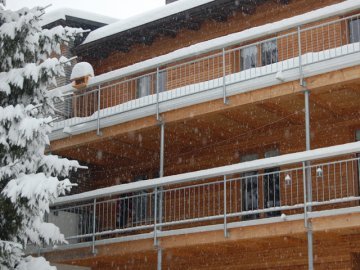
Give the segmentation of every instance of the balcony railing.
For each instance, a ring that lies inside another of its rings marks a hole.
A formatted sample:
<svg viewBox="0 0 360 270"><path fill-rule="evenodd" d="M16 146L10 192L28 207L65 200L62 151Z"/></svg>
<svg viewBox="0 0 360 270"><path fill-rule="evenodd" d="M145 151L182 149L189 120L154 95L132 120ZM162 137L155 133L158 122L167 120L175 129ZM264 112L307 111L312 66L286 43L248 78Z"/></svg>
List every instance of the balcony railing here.
<svg viewBox="0 0 360 270"><path fill-rule="evenodd" d="M304 214L305 220L309 211L318 211L329 209L350 207L358 205L359 198L359 171L360 159L355 153L360 151L360 142L358 142L247 162L206 170L116 186L61 198L52 207L48 220L59 226L69 243L91 242L95 245L96 240L139 234L146 234L150 237L158 238L159 230L166 231L218 224L223 224L225 231L228 223L263 219L283 215Z"/></svg>
<svg viewBox="0 0 360 270"><path fill-rule="evenodd" d="M154 107L153 113L158 115L161 111L160 104L164 102L189 95L214 89L220 89L223 93L224 102L226 100L228 87L237 83L251 80L273 74L278 81L286 80L283 76L283 72L294 69L299 71L300 80L304 75L303 68L313 64L355 53L360 52L360 14L329 21L323 23L319 22L278 33L273 37L249 44L227 47L202 56L169 64L138 74L117 78L112 81L91 86L83 91L76 92L71 96L66 97L64 101L58 105L60 118L53 128L56 130L92 121L97 121L98 130L101 125L101 121L104 117L150 106Z"/></svg>

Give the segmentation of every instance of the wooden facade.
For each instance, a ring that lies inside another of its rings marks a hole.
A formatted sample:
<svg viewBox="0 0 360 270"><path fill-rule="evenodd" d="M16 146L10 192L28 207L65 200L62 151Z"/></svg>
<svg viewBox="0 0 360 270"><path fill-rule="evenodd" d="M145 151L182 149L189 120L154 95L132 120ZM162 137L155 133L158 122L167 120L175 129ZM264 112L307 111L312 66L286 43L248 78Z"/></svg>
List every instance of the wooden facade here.
<svg viewBox="0 0 360 270"><path fill-rule="evenodd" d="M164 175L173 175L228 165L255 159L304 151L305 143L304 89L296 80L227 97L229 103L224 105L223 100L215 100L161 113L161 117L165 124L165 154ZM225 239L222 231L198 232L161 238L160 244L164 252L163 269L307 269L307 254L306 231L302 219L279 222L229 229L230 237ZM94 131L51 142L51 153L78 160L89 167L88 172L79 172L73 175L73 181L80 183L75 193L83 192L125 183L159 177L160 149L160 131L157 118L150 116L104 128L100 137ZM273 64L272 60L264 63L261 40L274 39L276 43L276 63L296 58L299 54L297 28L271 36L267 36L231 47L223 59L222 50L162 66L160 77L152 70L150 75L143 73L133 75L102 85L101 94L85 95L89 89L76 93L73 100L74 117L92 116L99 108L104 109L138 99L141 79L146 77L146 96L156 95L156 83L161 85L163 92L210 80L218 80L231 75L245 70L241 53L245 46L258 42L255 46L257 51L255 68ZM354 142L360 127L360 117L358 107L360 103L360 64L306 78L306 88L310 91L311 135L311 148L318 148ZM339 2L331 0L309 1L292 1L286 6L270 1L264 1L251 16L236 12L225 22L205 21L198 32L180 30L175 38L159 37L150 46L134 45L129 52L114 52L106 58L101 59L89 58L98 74L150 58L201 41L280 19ZM359 203L355 200L335 205L322 205L314 207L314 211L330 210L337 214L313 218L315 261L315 269L358 269L360 264L358 213L345 213L338 215L335 209L357 207ZM46 255L51 261L100 269L156 269L156 255L152 238L113 244L100 245L95 257L88 248L61 252L51 252ZM345 20L299 33L302 40L301 53L305 54L329 50L350 44L348 21ZM169 192L163 199L163 220L174 220L172 208L187 209L190 201L198 205L198 211L206 212L209 208L218 209L219 213L224 210L223 197L214 198L211 187L201 190L202 201L198 201L196 189L185 189L176 193ZM326 173L331 182L317 181L316 170L312 173L313 197L328 190L336 197L341 197L343 191L354 197L359 196L359 181L349 185L341 180L344 176L359 180L359 164L353 163L354 169L349 172L339 164L339 171ZM288 187L282 174L277 181L278 202L269 202L265 178L257 184L258 208L274 207L288 204L291 196L291 203L301 202L304 197L303 182ZM98 205L98 230L110 230L124 207L128 208L127 217L121 226L134 222L134 206ZM229 218L229 222L245 222L272 217L301 215L302 209L288 210ZM237 201L228 201L225 207L245 211L241 204L245 199L240 191L245 188L236 182L229 182L226 187ZM96 240L134 235L129 232L97 237ZM302 27L318 26L342 18L338 16ZM198 226L222 224L220 220L199 222ZM163 230L185 229L194 225L180 224ZM182 213L189 217L194 214L189 208ZM214 187L221 195L224 188L219 185ZM256 175L267 174L270 170L259 170ZM275 172L293 167L272 168ZM210 183L220 180L215 178L200 183ZM230 175L232 179L240 178L244 175ZM302 179L303 174L299 172L298 179ZM150 228L140 233L152 232ZM161 82L156 82L156 78L163 78Z"/></svg>

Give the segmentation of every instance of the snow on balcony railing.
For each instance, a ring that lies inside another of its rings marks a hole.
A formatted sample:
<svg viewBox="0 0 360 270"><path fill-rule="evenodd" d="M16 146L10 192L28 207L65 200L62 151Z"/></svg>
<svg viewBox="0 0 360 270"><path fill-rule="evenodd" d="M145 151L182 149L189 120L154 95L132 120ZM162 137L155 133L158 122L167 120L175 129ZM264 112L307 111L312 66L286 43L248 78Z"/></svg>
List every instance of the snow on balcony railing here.
<svg viewBox="0 0 360 270"><path fill-rule="evenodd" d="M130 232L137 234L149 233L155 237L158 229L163 231L197 227L213 224L225 224L248 220L255 220L283 215L306 213L311 206L313 211L355 206L354 202L359 200L359 158L353 154L360 151L360 142L346 144L247 162L216 168L116 186L60 198L52 205L48 220L59 226L71 244L123 236ZM310 180L313 185L307 185ZM311 161L311 165L305 164Z"/></svg>
<svg viewBox="0 0 360 270"><path fill-rule="evenodd" d="M145 74L124 77L119 79L95 86L65 98L66 112L61 112L61 121L54 123L54 130L57 130L88 122L98 120L98 128L102 118L132 110L156 105L155 113L159 112L159 104L171 100L201 92L222 88L226 97L226 87L238 83L273 74L279 82L283 80L283 71L298 69L301 74L302 67L351 54L360 52L360 14L296 29L287 33L278 33L276 37L243 46L228 48L186 61L171 63Z"/></svg>

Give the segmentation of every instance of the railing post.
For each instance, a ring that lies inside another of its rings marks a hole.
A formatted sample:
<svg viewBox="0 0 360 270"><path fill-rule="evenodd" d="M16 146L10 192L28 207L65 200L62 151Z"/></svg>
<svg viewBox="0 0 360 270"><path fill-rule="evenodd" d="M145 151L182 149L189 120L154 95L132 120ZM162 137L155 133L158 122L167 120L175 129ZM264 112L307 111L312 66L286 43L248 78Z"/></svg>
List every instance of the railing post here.
<svg viewBox="0 0 360 270"><path fill-rule="evenodd" d="M223 100L224 104L228 104L228 102L226 90L226 55L225 48L223 48L222 51L222 55L223 63L222 61L223 69Z"/></svg>
<svg viewBox="0 0 360 270"><path fill-rule="evenodd" d="M154 245L157 251L157 270L161 270L162 268L162 251L158 241L157 232L157 226L158 208L157 209L158 201L158 188L156 187L154 191Z"/></svg>
<svg viewBox="0 0 360 270"><path fill-rule="evenodd" d="M229 236L227 228L227 177L228 176L224 175L224 195L223 193L224 199L224 237L226 238L230 237Z"/></svg>
<svg viewBox="0 0 360 270"><path fill-rule="evenodd" d="M160 74L159 67L157 67L156 74L156 117L157 121L160 121L159 108L159 82Z"/></svg>
<svg viewBox="0 0 360 270"><path fill-rule="evenodd" d="M95 254L96 254L95 243L96 226L96 201L97 201L95 197L93 204L93 227L92 244L92 253Z"/></svg>
<svg viewBox="0 0 360 270"><path fill-rule="evenodd" d="M304 96L305 100L304 99L305 107L305 125L306 145L306 149L307 151L311 150L311 143L310 116L310 100L309 102L310 91L306 89L304 92ZM307 168L306 172L307 176L307 193L308 201L312 202L312 181L310 163L308 160L306 163ZM309 211L311 211L311 204L308 208Z"/></svg>
<svg viewBox="0 0 360 270"><path fill-rule="evenodd" d="M98 94L97 103L97 136L101 136L102 135L100 131L100 116L101 104L100 100L101 96L101 88L99 84L97 94Z"/></svg>
<svg viewBox="0 0 360 270"><path fill-rule="evenodd" d="M161 131L160 132L160 164L159 177L163 177L164 175L164 158L165 140L165 123L162 121L160 124Z"/></svg>
<svg viewBox="0 0 360 270"><path fill-rule="evenodd" d="M158 194L158 190L157 187L155 187L154 192L154 246L156 247L158 246L157 235L157 211L158 213L157 205L158 197L157 199Z"/></svg>
<svg viewBox="0 0 360 270"><path fill-rule="evenodd" d="M304 87L305 87L304 78L302 63L302 51L301 34L301 28L302 27L298 26L297 35L298 33L298 43L299 61L299 67L300 85Z"/></svg>
<svg viewBox="0 0 360 270"><path fill-rule="evenodd" d="M165 123L162 121L160 124L160 164L159 177L163 177L164 175L164 159L165 141ZM163 191L162 193L163 189L161 186L159 189L159 210L158 208L159 216L159 223L162 223L162 209ZM161 230L161 226L159 229Z"/></svg>
<svg viewBox="0 0 360 270"><path fill-rule="evenodd" d="M302 163L303 169L303 185L304 203L304 225L306 229L308 227L307 210L307 189L306 172L306 162L304 162Z"/></svg>

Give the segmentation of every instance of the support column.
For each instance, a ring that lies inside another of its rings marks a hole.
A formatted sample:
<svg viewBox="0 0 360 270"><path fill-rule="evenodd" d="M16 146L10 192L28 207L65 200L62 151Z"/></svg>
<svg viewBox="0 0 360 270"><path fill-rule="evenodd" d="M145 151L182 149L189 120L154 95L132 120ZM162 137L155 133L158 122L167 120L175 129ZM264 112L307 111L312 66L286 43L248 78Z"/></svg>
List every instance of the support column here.
<svg viewBox="0 0 360 270"><path fill-rule="evenodd" d="M162 120L160 124L161 129L160 136L160 162L159 177L163 177L164 175L164 150L165 144L164 146L165 140L165 124Z"/></svg>
<svg viewBox="0 0 360 270"><path fill-rule="evenodd" d="M299 60L299 64L300 86L304 87L305 107L305 124L306 146L306 150L311 150L310 139L310 114L309 99L310 91L306 87L306 83L304 80L304 76L302 64L302 44L301 35L302 31L300 25L297 30L298 42ZM308 253L308 269L313 270L313 237L312 226L311 221L307 219L307 213L311 211L311 206L307 206L307 208L304 214L305 218L305 222L307 231ZM312 202L312 184L311 173L310 162L305 162L306 174L306 191L307 189L306 195L307 199L304 203L308 202Z"/></svg>
<svg viewBox="0 0 360 270"><path fill-rule="evenodd" d="M310 110L309 101L310 91L306 89L304 92L305 102L305 123L306 145L306 150L311 150L310 117ZM313 270L314 269L313 264L313 236L312 225L311 220L307 220L306 225L307 223L307 231L308 253L308 268L309 270ZM307 202L312 202L312 180L311 173L310 162L306 162L305 164L306 168L306 191ZM311 205L307 206L307 210L305 214L306 216L308 212L311 212Z"/></svg>
<svg viewBox="0 0 360 270"><path fill-rule="evenodd" d="M165 139L165 123L162 121L160 121L160 160L159 173L159 177L163 177L164 175L164 159ZM156 244L157 252L157 270L161 270L162 268L162 251L161 247L159 243L159 239L157 238ZM159 201L158 210L158 222L162 224L162 209L163 195L162 188L159 188L159 198L158 203ZM158 230L161 230L161 227L159 227Z"/></svg>

